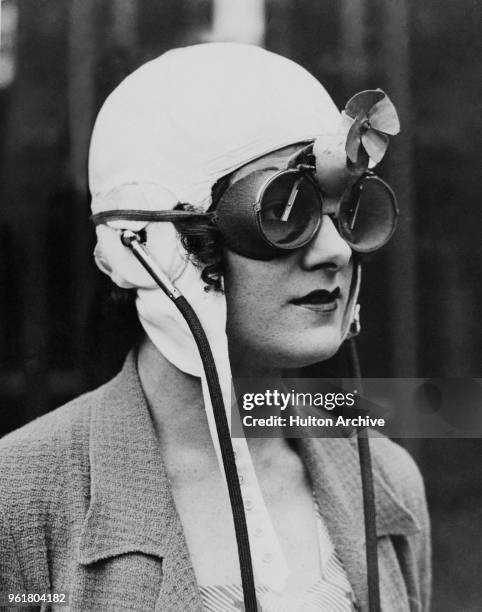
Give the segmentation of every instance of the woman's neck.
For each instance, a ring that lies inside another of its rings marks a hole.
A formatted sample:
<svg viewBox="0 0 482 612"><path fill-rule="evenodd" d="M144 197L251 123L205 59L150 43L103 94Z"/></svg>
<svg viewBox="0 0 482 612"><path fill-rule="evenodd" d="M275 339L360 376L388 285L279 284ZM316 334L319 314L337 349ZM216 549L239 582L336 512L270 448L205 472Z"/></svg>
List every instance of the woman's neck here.
<svg viewBox="0 0 482 612"><path fill-rule="evenodd" d="M197 439L201 438L204 429L203 406L202 392L200 379L182 372L162 355L149 338L146 336L140 345L138 353L138 367L139 375L143 389L152 413L158 434L168 429L170 437L181 440L185 437L187 432Z"/></svg>
<svg viewBox="0 0 482 612"><path fill-rule="evenodd" d="M138 355L138 369L142 387L150 408L157 433L162 445L181 449L196 448L204 452L214 452L204 407L202 388L200 379L185 373L180 370L164 357L147 336L140 344ZM249 445L252 453L263 453L263 449L277 442L268 438L249 439ZM268 376L264 372L260 374L251 368L238 363L234 370L233 377Z"/></svg>
<svg viewBox="0 0 482 612"><path fill-rule="evenodd" d="M281 369L269 366L266 361L260 360L258 356L251 354L237 343L229 342L229 355L231 371L233 379L240 378L282 378L283 372Z"/></svg>

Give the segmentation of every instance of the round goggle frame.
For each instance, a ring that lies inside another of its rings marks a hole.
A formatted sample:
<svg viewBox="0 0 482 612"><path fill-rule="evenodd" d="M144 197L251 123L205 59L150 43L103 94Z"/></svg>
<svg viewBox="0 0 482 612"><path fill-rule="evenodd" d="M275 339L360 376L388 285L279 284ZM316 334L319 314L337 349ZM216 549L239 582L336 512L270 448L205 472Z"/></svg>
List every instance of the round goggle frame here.
<svg viewBox="0 0 482 612"><path fill-rule="evenodd" d="M334 219L340 234L353 250L363 253L375 251L386 244L395 231L398 213L395 195L388 185L373 173L367 173L345 191L334 209L327 213L323 209L323 195L311 172L295 168L275 172L271 169L256 171L238 180L229 187L220 199L215 210L215 220L229 247L240 254L257 259L268 259L289 251L303 247L313 239L321 226L323 214L327 214Z"/></svg>

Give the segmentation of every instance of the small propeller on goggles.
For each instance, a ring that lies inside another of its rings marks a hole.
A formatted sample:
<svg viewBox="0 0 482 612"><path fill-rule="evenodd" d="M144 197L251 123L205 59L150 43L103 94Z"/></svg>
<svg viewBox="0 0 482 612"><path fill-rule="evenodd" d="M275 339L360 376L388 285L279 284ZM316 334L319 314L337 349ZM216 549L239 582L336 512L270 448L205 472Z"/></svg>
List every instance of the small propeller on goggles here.
<svg viewBox="0 0 482 612"><path fill-rule="evenodd" d="M385 154L388 146L389 140L388 136L398 134L400 130L400 124L396 109L387 95L380 89L362 91L352 97L348 102L344 110L345 114L354 120L348 132L345 148L348 159L355 165L368 165L369 158L375 166L381 161Z"/></svg>

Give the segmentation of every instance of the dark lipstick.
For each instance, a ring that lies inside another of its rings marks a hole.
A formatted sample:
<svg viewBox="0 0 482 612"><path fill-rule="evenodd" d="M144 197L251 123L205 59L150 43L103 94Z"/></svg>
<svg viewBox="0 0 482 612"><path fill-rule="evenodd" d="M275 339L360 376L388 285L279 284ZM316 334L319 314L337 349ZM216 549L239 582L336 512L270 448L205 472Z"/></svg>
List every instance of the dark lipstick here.
<svg viewBox="0 0 482 612"><path fill-rule="evenodd" d="M299 298L292 300L292 302L296 305L323 312L329 312L337 309L337 301L341 295L340 287L337 287L332 291L321 289L315 290Z"/></svg>

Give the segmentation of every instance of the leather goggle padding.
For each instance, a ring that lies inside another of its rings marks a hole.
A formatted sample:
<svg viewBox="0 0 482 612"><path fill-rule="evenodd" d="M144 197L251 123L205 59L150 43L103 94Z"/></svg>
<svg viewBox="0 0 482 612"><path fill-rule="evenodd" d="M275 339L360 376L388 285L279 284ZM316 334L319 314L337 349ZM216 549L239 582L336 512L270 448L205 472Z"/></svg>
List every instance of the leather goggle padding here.
<svg viewBox="0 0 482 612"><path fill-rule="evenodd" d="M258 199L259 193L266 181L276 173L277 169L265 169L255 171L239 179L228 188L218 202L215 213L215 219L218 227L225 239L227 246L239 254L256 259L267 259L279 255L279 249L270 246L264 238L259 225L258 210Z"/></svg>
<svg viewBox="0 0 482 612"><path fill-rule="evenodd" d="M312 141L306 141L294 144L264 155L245 165L231 175L230 183L226 188L211 210L214 214L214 219L224 238L228 247L239 254L255 259L269 259L281 255L284 251L269 244L264 237L260 222L257 208L260 192L267 181L275 175L295 165L297 160L311 148Z"/></svg>

